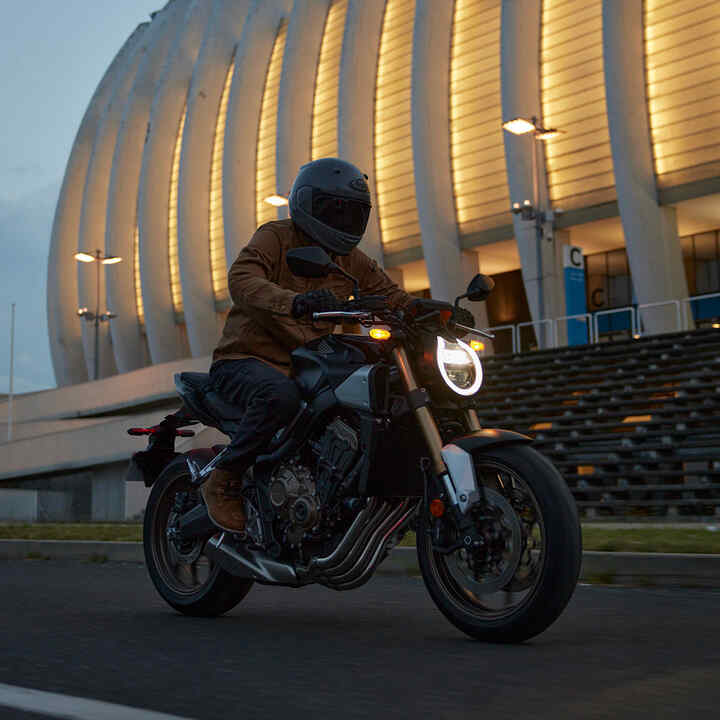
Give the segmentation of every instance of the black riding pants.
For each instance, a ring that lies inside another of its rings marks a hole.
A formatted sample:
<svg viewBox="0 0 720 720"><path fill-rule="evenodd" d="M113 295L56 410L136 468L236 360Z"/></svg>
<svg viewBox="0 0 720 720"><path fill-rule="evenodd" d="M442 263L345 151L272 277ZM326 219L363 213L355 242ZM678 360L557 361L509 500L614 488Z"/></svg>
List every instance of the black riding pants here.
<svg viewBox="0 0 720 720"><path fill-rule="evenodd" d="M257 456L265 451L276 432L282 427L288 425L299 411L301 399L296 383L271 366L256 359L224 360L214 363L210 370L210 383L225 401L238 407L243 414L237 430L231 438L230 453L219 463L219 467L230 469L251 464Z"/></svg>

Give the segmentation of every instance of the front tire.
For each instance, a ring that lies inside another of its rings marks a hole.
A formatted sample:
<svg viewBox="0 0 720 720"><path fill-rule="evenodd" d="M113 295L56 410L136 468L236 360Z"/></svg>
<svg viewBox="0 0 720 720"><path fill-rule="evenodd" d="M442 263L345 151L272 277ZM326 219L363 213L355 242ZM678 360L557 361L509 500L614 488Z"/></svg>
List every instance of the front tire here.
<svg viewBox="0 0 720 720"><path fill-rule="evenodd" d="M479 537L484 536L481 549L468 552L463 548L447 555L433 550L433 537L437 538L440 531L438 524L423 511L418 522L417 545L419 565L427 588L437 606L450 622L471 637L489 642L508 643L522 642L542 632L556 620L569 602L578 581L582 556L581 531L574 499L556 468L543 456L529 446L517 445L478 451L473 457L478 483L483 485L487 504L477 510Z"/></svg>
<svg viewBox="0 0 720 720"><path fill-rule="evenodd" d="M179 456L169 463L153 485L147 504L144 521L143 542L146 564L151 580L164 600L178 612L191 616L214 617L229 611L245 597L253 585L252 581L234 577L212 562L204 553L208 537L182 542L172 539L168 534L178 516L178 505L183 504L187 510L200 501L198 490L192 486L190 475L184 456Z"/></svg>

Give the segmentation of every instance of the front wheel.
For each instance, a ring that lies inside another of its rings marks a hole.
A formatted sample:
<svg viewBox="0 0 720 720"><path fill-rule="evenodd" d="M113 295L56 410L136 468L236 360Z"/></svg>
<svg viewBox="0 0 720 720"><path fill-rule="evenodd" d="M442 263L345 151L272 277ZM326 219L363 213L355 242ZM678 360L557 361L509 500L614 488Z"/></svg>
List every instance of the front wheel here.
<svg viewBox="0 0 720 720"><path fill-rule="evenodd" d="M148 501L144 519L143 542L147 568L154 585L160 594L171 607L186 615L210 617L220 615L235 607L247 594L253 585L252 581L232 576L210 560L205 554L205 548L208 537L198 537L191 540L181 541L173 532L178 517L201 501L198 490L193 486L184 456L179 456L166 467L153 485Z"/></svg>
<svg viewBox="0 0 720 720"><path fill-rule="evenodd" d="M542 632L557 619L569 601L577 584L582 556L581 532L575 502L560 474L547 459L525 444L478 451L473 457L481 500L468 510L474 530L460 538L446 520L431 518L423 511L418 524L417 543L419 565L428 591L441 612L458 628L472 637L491 642L521 642ZM448 552L439 552L438 548L456 548Z"/></svg>

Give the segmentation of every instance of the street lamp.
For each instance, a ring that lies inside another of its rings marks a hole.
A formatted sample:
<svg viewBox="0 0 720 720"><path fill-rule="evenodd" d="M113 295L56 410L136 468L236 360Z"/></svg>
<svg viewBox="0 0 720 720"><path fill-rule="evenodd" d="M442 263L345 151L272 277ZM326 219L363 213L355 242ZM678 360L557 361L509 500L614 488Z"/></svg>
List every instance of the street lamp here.
<svg viewBox="0 0 720 720"><path fill-rule="evenodd" d="M99 326L101 322L105 322L118 316L107 310L100 314L100 264L109 265L116 264L122 261L122 257L111 255L103 255L102 250L96 249L94 254L80 250L75 253L74 257L78 262L89 263L96 262L96 307L95 312L91 312L87 307L77 308L77 315L88 322L93 322L95 327L94 338L94 374L93 379L97 380L99 377Z"/></svg>
<svg viewBox="0 0 720 720"><path fill-rule="evenodd" d="M537 262L540 293L538 294L539 314L540 318L545 318L543 290L543 281L542 242L544 235L544 223L553 222L556 215L562 214L562 209L557 208L547 214L540 206L539 195L539 173L537 157L537 144L558 136L563 132L557 129L544 127L539 121L537 117L533 116L529 119L518 117L501 124L504 130L515 135L533 134L532 159L533 191L533 200L526 199L522 202L513 202L511 212L516 215L520 215L522 221L534 222L537 244Z"/></svg>
<svg viewBox="0 0 720 720"><path fill-rule="evenodd" d="M281 207L286 206L290 203L286 197L279 195L275 194L264 198L264 202L275 207Z"/></svg>

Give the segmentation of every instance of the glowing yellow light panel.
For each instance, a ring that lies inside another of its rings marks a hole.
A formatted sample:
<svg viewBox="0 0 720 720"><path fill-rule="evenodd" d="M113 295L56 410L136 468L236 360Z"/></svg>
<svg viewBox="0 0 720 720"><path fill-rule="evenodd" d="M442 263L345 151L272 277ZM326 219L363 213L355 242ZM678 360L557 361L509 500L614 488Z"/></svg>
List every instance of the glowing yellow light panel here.
<svg viewBox="0 0 720 720"><path fill-rule="evenodd" d="M145 321L140 274L139 243L139 228L136 222L134 233L133 242L133 255L134 281L136 301L136 307L138 320L141 326L144 326Z"/></svg>
<svg viewBox="0 0 720 720"><path fill-rule="evenodd" d="M210 181L209 224L209 241L211 277L215 303L225 303L229 298L229 293L227 281L227 265L225 252L223 206L223 190L222 186L223 172L223 157L226 122L229 96L235 66L234 59L226 75L224 86L219 105L213 142Z"/></svg>
<svg viewBox="0 0 720 720"><path fill-rule="evenodd" d="M349 0L334 0L329 9L324 31L317 70L313 107L311 153L312 159L327 157L338 157L338 96L340 68L345 21Z"/></svg>
<svg viewBox="0 0 720 720"><path fill-rule="evenodd" d="M287 24L284 20L279 28L273 47L266 77L261 106L256 159L256 222L258 226L270 221L278 219L278 209L264 202L266 197L276 194L276 140L278 99L283 57L287 31Z"/></svg>
<svg viewBox="0 0 720 720"><path fill-rule="evenodd" d="M178 252L178 188L183 134L185 125L187 105L183 110L176 138L173 155L169 197L168 226L168 252L170 276L170 288L173 307L176 316L182 314L183 308Z"/></svg>
<svg viewBox="0 0 720 720"><path fill-rule="evenodd" d="M454 10L450 73L450 142L453 184L458 224L462 235L508 223L509 195L507 180L502 123L500 79L500 32L501 0L456 0Z"/></svg>
<svg viewBox="0 0 720 720"><path fill-rule="evenodd" d="M645 0L644 8L647 91L650 125L658 187L668 187L720 175L720 135L717 126L720 109L720 3L696 0Z"/></svg>
<svg viewBox="0 0 720 720"><path fill-rule="evenodd" d="M414 182L414 164L411 128L411 74L413 27L415 0L387 0L383 21L379 52L375 99L374 150L378 209L383 246L388 253L421 245L421 241Z"/></svg>
<svg viewBox="0 0 720 720"><path fill-rule="evenodd" d="M564 131L561 135L544 142L551 198L554 205L568 209L588 206L615 200L616 194L606 109L602 37L602 0L543 0L541 54L541 76L543 125Z"/></svg>

